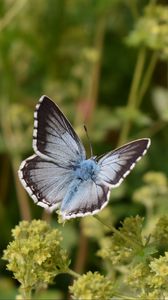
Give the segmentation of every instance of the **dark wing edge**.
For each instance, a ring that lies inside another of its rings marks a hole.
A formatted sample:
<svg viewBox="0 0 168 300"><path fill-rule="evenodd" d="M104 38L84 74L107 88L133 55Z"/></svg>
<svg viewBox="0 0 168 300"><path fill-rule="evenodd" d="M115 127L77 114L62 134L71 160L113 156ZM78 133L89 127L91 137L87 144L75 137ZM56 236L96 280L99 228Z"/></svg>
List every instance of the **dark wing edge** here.
<svg viewBox="0 0 168 300"><path fill-rule="evenodd" d="M66 214L65 212L65 214L60 212L61 215L63 220L68 220L74 218L89 216L92 216L102 211L107 205L109 201L110 197L110 189L107 195L107 199L106 202L105 201L101 207L96 209L92 211L80 212L70 214Z"/></svg>
<svg viewBox="0 0 168 300"><path fill-rule="evenodd" d="M111 151L104 155L102 155L96 158L100 167L105 167L106 162L111 156L111 158L116 155L121 155L127 152L127 150L132 150L132 147L137 146L137 150L133 157L128 159L127 161L127 165L125 165L121 168L122 170L117 173L116 171L116 175L115 180L110 180L110 175L108 179L108 181L105 177L103 180L103 173L106 173L102 171L100 171L100 175L102 172L102 179L104 183L108 185L110 189L114 187L118 187L129 174L136 164L147 152L147 151L151 144L151 142L150 138L141 138L143 139L138 139L128 143L112 151Z"/></svg>
<svg viewBox="0 0 168 300"><path fill-rule="evenodd" d="M65 131L68 132L78 147L79 153L82 159L85 159L86 157L86 153L83 145L80 139L74 130L72 126L68 120L62 112L56 103L49 98L48 96L44 95L40 97L39 101L36 105L35 111L34 114L34 122L33 139L33 143L32 145L35 153L41 157L41 158L53 161L55 162L55 160L40 151L40 147L38 143L38 125L39 127L38 121L39 123L38 117L39 111L44 109L43 113L47 112L47 108L49 110L51 106L59 116L57 117L61 119L61 124L60 124Z"/></svg>

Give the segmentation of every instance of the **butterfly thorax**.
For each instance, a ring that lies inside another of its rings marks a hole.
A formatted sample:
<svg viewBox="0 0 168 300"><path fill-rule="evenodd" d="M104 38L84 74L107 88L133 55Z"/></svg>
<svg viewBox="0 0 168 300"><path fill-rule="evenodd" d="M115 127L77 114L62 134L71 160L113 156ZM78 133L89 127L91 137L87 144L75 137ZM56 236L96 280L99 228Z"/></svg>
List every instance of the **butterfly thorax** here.
<svg viewBox="0 0 168 300"><path fill-rule="evenodd" d="M90 179L94 180L95 179L97 174L99 170L99 167L97 163L92 159L87 159L89 160L84 160L81 162L80 163L75 170L75 174L78 179L86 180Z"/></svg>

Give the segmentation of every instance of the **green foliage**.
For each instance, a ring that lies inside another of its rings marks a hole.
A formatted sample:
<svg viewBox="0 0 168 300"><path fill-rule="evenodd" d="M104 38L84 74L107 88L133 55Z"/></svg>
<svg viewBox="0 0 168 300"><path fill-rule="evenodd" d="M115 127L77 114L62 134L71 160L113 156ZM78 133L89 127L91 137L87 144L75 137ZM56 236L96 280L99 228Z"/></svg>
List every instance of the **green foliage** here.
<svg viewBox="0 0 168 300"><path fill-rule="evenodd" d="M161 247L163 247L163 249L167 249L168 245L168 217L166 216L162 216L157 223L153 233L152 232L152 236L156 242L158 246L158 248Z"/></svg>
<svg viewBox="0 0 168 300"><path fill-rule="evenodd" d="M106 294L105 299L112 298L118 295L119 299L127 297L130 299L153 299L158 299L156 298L166 299L168 292L167 282L168 270L168 253L164 252L163 256L158 256L159 251L161 244L165 250L166 246L162 237L166 237L165 230L167 234L168 222L168 217L162 217L156 225L154 232L151 236L145 237L143 231L143 218L135 217L126 218L123 223L121 228L111 236L105 237L100 243L100 249L97 254L102 257L103 260L108 262L108 272L112 275L110 287L112 289L107 289L108 297ZM85 275L81 276L73 285L70 289L73 294L73 299L92 299L93 295L91 291L100 297L101 290L106 290L106 286L105 283L98 293L93 289L97 288L98 283L94 285L92 281L93 274L89 272ZM121 274L119 278L115 275L115 271ZM158 244L158 238L157 233L159 233L161 237ZM107 277L106 281L108 286L109 279ZM94 278L98 278L96 274ZM114 285L114 277L116 279ZM125 288L126 294L123 292Z"/></svg>
<svg viewBox="0 0 168 300"><path fill-rule="evenodd" d="M164 121L167 121L168 119L168 92L167 88L161 87L160 88L159 86L155 88L153 92L153 99L152 97L153 104L160 119Z"/></svg>
<svg viewBox="0 0 168 300"><path fill-rule="evenodd" d="M110 228L106 227L107 226L102 226L102 224L98 222L95 222L95 219L91 216L87 216L81 220L82 228L84 235L97 241L98 241L107 234L111 231ZM115 219L112 215L112 213L109 207L108 206L99 213L99 214L101 218L104 222L106 222L111 225L113 224Z"/></svg>
<svg viewBox="0 0 168 300"><path fill-rule="evenodd" d="M117 296L122 299L124 297L130 297L134 299L146 297L148 299L160 297L166 299L168 292L167 282L168 274L168 257L167 246L164 242L168 234L168 217L164 216L160 218L153 231L150 236L144 236L143 227L143 218L138 216L126 218L121 227L117 230L111 226L111 232L114 231L113 235L110 235L110 225L107 224L108 231L101 232L100 249L97 253L108 266L108 271L106 277L97 272L93 273L90 271L82 275L76 273L69 269L69 261L66 253L61 246L61 234L57 229L53 229L44 221L33 220L31 223L23 221L12 230L14 241L10 243L4 253L3 259L8 260L7 269L13 272L14 276L20 283L20 295L18 299L23 299L30 298L32 290L39 290L52 283L55 276L61 273L67 273L77 277L72 286L69 287L73 299L109 299ZM163 255L159 255L160 248L162 245ZM126 294L124 292L125 288Z"/></svg>
<svg viewBox="0 0 168 300"><path fill-rule="evenodd" d="M141 237L143 218L137 217L135 218L133 217L125 219L123 225L119 230L119 231L122 235L121 237L118 233L114 233L112 237L106 237L105 240L103 239L102 249L99 250L98 253L102 258L107 259L113 264L111 265L117 265L129 263L136 257L141 255L142 253L143 246L142 241L142 235Z"/></svg>
<svg viewBox="0 0 168 300"><path fill-rule="evenodd" d="M165 174L161 172L158 172L150 171L143 176L144 185L140 188L136 189L133 195L133 200L138 203L141 203L146 207L149 218L151 218L151 215L155 216L162 215L164 212L168 207L167 201L168 193L168 180Z"/></svg>
<svg viewBox="0 0 168 300"><path fill-rule="evenodd" d="M32 120L32 114L29 109L25 110L25 106L21 104L16 103L12 103L10 106L6 103L4 102L1 109L1 120L3 128L2 127L3 139L5 140L5 144L3 148L0 150L4 151L5 148L12 156L20 154L25 153L30 149L31 140L32 136L32 128L31 124ZM23 144L23 139L26 134L26 138L27 137L25 142Z"/></svg>
<svg viewBox="0 0 168 300"><path fill-rule="evenodd" d="M8 246L1 261L0 299L15 298L17 286L10 273L5 271L4 259L8 261L7 267L20 284L20 293L16 299L68 299L69 275L76 278L70 290L73 299L91 298L112 299L168 299L167 285L168 221L167 215L168 209L168 167L167 160L168 138L167 132L168 110L167 66L168 52L168 8L166 0L164 6L153 1L107 0L103 1L77 0L66 1L60 0L2 0L0 4L0 167L0 209L1 249L5 249L10 239L10 230L21 220L30 220L21 222L13 231L13 240ZM152 145L147 155L120 187L112 191L109 205L97 216L63 222L54 215L50 216L31 202L18 182L18 166L25 157L32 154L32 146L33 112L35 105L43 93L54 99L71 121L75 129L85 143L85 136L82 124L86 123L93 146L94 155L104 153L134 138L152 137ZM30 221L35 218L42 218L52 224L52 228L43 221ZM70 269L68 255L71 259L74 271ZM52 288L47 287L52 283Z"/></svg>
<svg viewBox="0 0 168 300"><path fill-rule="evenodd" d="M98 255L107 260L114 266L118 267L121 265L135 265L138 263L146 263L150 256L156 253L157 251L155 244L150 244L146 242L142 234L142 230L143 218L138 217L130 217L125 219L123 224L121 228L119 228L118 232L114 233L112 237L105 237L100 243L101 248L98 252Z"/></svg>

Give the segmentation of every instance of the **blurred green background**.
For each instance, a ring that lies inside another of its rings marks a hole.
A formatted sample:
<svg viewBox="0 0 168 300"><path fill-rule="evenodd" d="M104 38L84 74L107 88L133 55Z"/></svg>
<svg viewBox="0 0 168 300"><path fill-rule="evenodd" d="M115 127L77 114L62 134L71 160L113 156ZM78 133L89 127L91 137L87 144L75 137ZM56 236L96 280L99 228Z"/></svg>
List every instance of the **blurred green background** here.
<svg viewBox="0 0 168 300"><path fill-rule="evenodd" d="M78 272L89 270L103 270L100 259L94 254L97 250L97 242L85 236L82 228L89 229L89 222L77 220L67 222L63 228L57 222L56 214L50 216L41 208L36 206L23 189L18 179L17 170L22 160L33 153L32 146L33 112L36 104L41 95L46 94L56 102L69 119L84 143L89 155L89 147L83 127L86 123L93 147L94 153L99 155L133 139L149 136L152 140L152 145L147 155L120 187L111 192L111 200L107 209L110 210L110 218L114 225L118 226L119 222L127 216L139 214L147 218L146 230L151 229L157 217L168 210L167 198L168 148L168 76L168 6L167 1L103 0L0 0L0 226L1 230L0 239L0 245L1 255L11 239L11 229L22 219L42 218L51 222L53 226L61 228L64 238L64 245L69 252L72 262L71 266ZM1 260L0 289L0 299L10 299L14 298L17 283L12 279L12 275L6 271L5 262ZM58 294L58 298L63 297L71 280L69 276L60 275L51 289L50 293ZM154 192L154 186L159 188Z"/></svg>

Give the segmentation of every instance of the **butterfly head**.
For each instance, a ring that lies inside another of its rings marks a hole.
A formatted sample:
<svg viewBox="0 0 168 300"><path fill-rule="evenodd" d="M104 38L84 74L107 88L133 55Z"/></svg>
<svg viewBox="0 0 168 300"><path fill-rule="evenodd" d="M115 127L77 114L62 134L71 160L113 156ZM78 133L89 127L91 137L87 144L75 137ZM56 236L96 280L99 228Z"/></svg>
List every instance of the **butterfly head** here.
<svg viewBox="0 0 168 300"><path fill-rule="evenodd" d="M77 167L75 171L75 174L78 179L85 180L91 179L93 180L95 179L97 174L99 170L99 167L95 160L91 158L91 159L84 160L80 162L80 163Z"/></svg>

